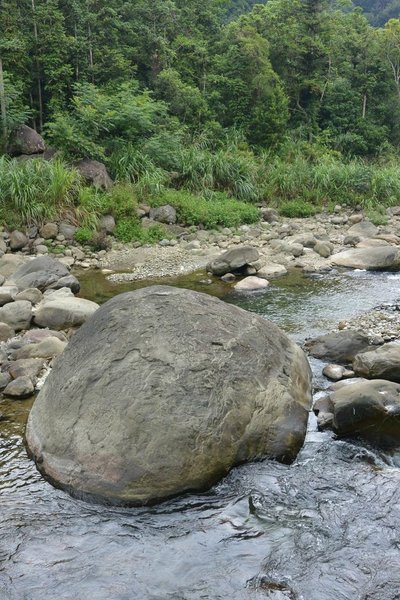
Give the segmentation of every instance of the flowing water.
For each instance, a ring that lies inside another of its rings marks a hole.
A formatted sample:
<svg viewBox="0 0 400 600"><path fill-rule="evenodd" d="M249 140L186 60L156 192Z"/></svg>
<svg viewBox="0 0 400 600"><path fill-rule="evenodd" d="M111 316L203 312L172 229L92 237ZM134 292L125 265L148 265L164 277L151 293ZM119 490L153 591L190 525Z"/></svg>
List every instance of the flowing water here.
<svg viewBox="0 0 400 600"><path fill-rule="evenodd" d="M52 487L42 479L26 455L23 443L23 432L31 401L0 403L0 411L6 418L0 425L0 600L346 600L400 600L400 470L397 458L348 442L334 440L330 434L317 432L312 417L305 446L292 466L267 461L236 467L222 482L205 494L188 495L151 508L132 509L112 508L84 503ZM276 281L266 293L249 296L230 294L228 285L202 283L198 274L174 283L213 293L278 322L297 341L333 329L337 322L381 303L398 299L400 276L357 272L306 278L293 274ZM118 292L136 287L109 285L100 274L83 277L83 294L102 301ZM315 361L314 367L318 375L322 364Z"/></svg>

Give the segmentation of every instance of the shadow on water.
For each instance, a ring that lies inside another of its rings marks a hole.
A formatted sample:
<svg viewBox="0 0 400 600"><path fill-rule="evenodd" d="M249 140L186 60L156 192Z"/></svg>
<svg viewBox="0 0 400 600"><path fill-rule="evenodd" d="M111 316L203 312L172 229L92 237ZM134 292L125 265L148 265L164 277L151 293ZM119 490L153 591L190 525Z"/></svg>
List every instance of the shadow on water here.
<svg viewBox="0 0 400 600"><path fill-rule="evenodd" d="M244 465L235 469L221 482L206 494L185 496L152 508L132 509L110 508L83 503L50 486L42 479L26 456L22 436L31 401L13 402L0 403L0 411L6 418L0 425L0 598L7 600L231 600L263 599L282 600L393 600L400 598L400 471L393 458L352 443L332 440L330 434L317 432L312 418L306 443L296 462L291 467L267 461ZM235 295L226 284L198 284L205 274L197 274L179 281L180 285L212 293L276 321L298 340L333 328L337 322L381 303L397 299L399 279L395 276L368 273L332 274L319 278L304 278L296 273L273 282L267 293L248 296ZM101 274L84 274L83 295L99 301L136 286L116 286L105 283Z"/></svg>

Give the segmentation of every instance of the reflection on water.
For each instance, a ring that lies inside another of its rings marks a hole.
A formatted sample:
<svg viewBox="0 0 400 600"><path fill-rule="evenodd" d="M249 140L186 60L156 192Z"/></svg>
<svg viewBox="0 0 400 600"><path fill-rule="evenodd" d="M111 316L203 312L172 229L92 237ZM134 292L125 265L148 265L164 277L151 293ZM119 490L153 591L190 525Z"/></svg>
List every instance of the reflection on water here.
<svg viewBox="0 0 400 600"><path fill-rule="evenodd" d="M185 496L153 508L133 509L108 508L83 503L52 487L42 479L26 456L22 440L23 426L30 407L30 401L14 402L0 403L0 411L6 418L0 425L0 599L11 600L240 600L252 599L353 600L398 600L400 588L400 472L392 458L350 443L332 440L330 434L316 432L312 421L305 448L291 467L267 461L240 466L207 494ZM328 330L339 320L383 302L397 299L398 280L383 274L354 273L303 279L298 274L275 281L265 294L244 297L230 294L227 299L277 321L298 339ZM103 287L99 278L92 289L104 299L111 291ZM227 286L200 284L219 295L226 293ZM182 283L197 288L198 274Z"/></svg>

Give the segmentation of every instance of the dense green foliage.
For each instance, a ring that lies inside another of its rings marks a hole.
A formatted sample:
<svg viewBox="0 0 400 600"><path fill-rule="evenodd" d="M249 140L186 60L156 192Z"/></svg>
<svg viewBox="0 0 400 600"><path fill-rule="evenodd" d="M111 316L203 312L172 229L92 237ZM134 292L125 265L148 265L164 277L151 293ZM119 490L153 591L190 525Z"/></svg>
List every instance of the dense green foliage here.
<svg viewBox="0 0 400 600"><path fill-rule="evenodd" d="M133 205L141 200L156 202L167 197L174 201L182 220L207 226L227 225L226 206L230 205L232 227L253 218L251 208L229 200L252 202L361 203L391 203L399 200L399 175L395 157L400 140L400 19L394 18L374 28L360 10L349 2L329 0L271 0L258 4L250 0L129 0L3 0L0 6L0 104L1 142L4 147L16 124L25 122L37 128L56 149L67 164L85 156L105 162L113 178L120 182L112 196L77 185L77 174L58 160L51 165L35 162L18 166L4 158L0 166L5 175L0 182L3 207L15 207L26 220L52 217L58 209L60 193L64 194L62 211L70 207L83 226L93 230L97 216L109 210L122 220L120 238L133 238L135 227ZM368 11L398 18L399 2L359 2ZM391 156L389 167L380 166Z"/></svg>

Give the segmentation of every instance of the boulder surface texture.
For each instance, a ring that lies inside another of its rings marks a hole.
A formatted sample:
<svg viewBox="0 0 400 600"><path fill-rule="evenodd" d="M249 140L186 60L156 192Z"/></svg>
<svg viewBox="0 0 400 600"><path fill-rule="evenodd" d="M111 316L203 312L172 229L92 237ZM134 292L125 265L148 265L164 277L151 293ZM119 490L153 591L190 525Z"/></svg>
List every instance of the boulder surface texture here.
<svg viewBox="0 0 400 600"><path fill-rule="evenodd" d="M186 491L207 489L236 465L251 459L272 457L288 462L294 459L303 443L311 400L310 369L304 353L276 326L258 316L204 294L165 286L155 286L117 296L106 303L76 333L57 362L37 398L29 418L26 435L28 447L40 470L50 481L80 496L92 496L119 504L135 505L153 503Z"/></svg>

